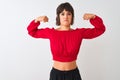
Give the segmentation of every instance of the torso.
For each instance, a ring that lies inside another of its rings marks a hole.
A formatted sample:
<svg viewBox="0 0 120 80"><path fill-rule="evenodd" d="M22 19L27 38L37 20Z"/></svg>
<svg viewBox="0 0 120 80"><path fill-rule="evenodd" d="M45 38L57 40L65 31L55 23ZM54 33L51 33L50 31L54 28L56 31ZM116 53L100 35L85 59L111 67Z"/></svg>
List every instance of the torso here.
<svg viewBox="0 0 120 80"><path fill-rule="evenodd" d="M54 68L62 71L69 71L69 70L72 70L75 69L77 67L76 60L73 61L70 61L70 62L60 62L60 61L56 61L55 59L53 65ZM60 30L59 28L53 30L56 30L58 32L60 31L60 32L67 32L67 30ZM70 31L74 31L74 29L70 29L70 30L68 30L68 32L70 32ZM67 44L73 44L71 42ZM65 33L64 36L62 35L62 37L65 37ZM67 42L69 42L69 40L71 40L71 39L68 39L68 41ZM63 51L59 48L60 51ZM61 38L59 34L59 38ZM68 34L71 34L69 33L67 34L68 37ZM71 36L70 38L72 38ZM58 39L59 41L60 39ZM80 40L78 40L79 42ZM65 41L63 41L64 43ZM64 47L62 46L62 48ZM74 46L74 45L71 45ZM62 52L59 52L62 53ZM56 44L58 44L56 43ZM69 47L70 48L70 46ZM56 33L57 34L57 33ZM62 33L61 33L62 34ZM72 36L72 35L71 35ZM55 41L54 41L55 42ZM57 45L58 46L58 45ZM71 48L72 49L72 48ZM70 49L69 49L70 50ZM57 50L58 51L58 50ZM75 52L75 51L74 51ZM61 54L62 55L62 54Z"/></svg>
<svg viewBox="0 0 120 80"><path fill-rule="evenodd" d="M64 62L54 61L53 67L59 70L64 71L72 70L76 68L77 67L76 62L77 61L68 62Z"/></svg>

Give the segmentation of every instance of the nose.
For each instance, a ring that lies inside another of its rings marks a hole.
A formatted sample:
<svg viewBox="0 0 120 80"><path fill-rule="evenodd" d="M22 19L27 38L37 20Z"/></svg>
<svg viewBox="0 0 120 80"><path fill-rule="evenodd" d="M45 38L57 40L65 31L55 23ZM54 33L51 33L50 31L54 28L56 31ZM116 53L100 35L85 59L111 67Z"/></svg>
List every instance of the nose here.
<svg viewBox="0 0 120 80"><path fill-rule="evenodd" d="M67 19L68 17L68 15L64 15L64 18Z"/></svg>

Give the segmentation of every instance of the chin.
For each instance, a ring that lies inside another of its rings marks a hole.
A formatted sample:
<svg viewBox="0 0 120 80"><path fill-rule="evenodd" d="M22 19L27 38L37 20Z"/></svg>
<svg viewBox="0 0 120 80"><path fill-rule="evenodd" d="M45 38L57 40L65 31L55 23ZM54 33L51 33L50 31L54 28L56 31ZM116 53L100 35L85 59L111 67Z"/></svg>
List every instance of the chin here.
<svg viewBox="0 0 120 80"><path fill-rule="evenodd" d="M67 25L66 24L62 25L67 27L68 26L71 26L67 24Z"/></svg>
<svg viewBox="0 0 120 80"><path fill-rule="evenodd" d="M62 25L66 26L70 26L72 24L66 23Z"/></svg>

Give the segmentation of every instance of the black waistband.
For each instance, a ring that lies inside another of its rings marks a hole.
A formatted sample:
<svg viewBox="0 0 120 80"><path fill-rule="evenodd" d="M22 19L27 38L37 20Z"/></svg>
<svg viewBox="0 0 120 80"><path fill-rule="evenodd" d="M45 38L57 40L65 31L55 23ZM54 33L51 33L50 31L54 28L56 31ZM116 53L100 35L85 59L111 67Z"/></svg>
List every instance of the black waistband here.
<svg viewBox="0 0 120 80"><path fill-rule="evenodd" d="M74 68L76 69L68 70L59 70L53 67L52 70L58 72L71 72L78 71L78 67Z"/></svg>

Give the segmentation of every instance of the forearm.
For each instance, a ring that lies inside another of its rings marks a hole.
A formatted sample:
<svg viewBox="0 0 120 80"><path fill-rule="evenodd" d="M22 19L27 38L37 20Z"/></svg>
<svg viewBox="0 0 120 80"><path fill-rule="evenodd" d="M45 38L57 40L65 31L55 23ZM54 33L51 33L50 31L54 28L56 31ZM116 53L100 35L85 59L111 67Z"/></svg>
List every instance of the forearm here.
<svg viewBox="0 0 120 80"><path fill-rule="evenodd" d="M95 17L94 19L90 19L90 22L95 28L104 30L105 32L105 24L104 26L103 21L100 17L96 16Z"/></svg>

